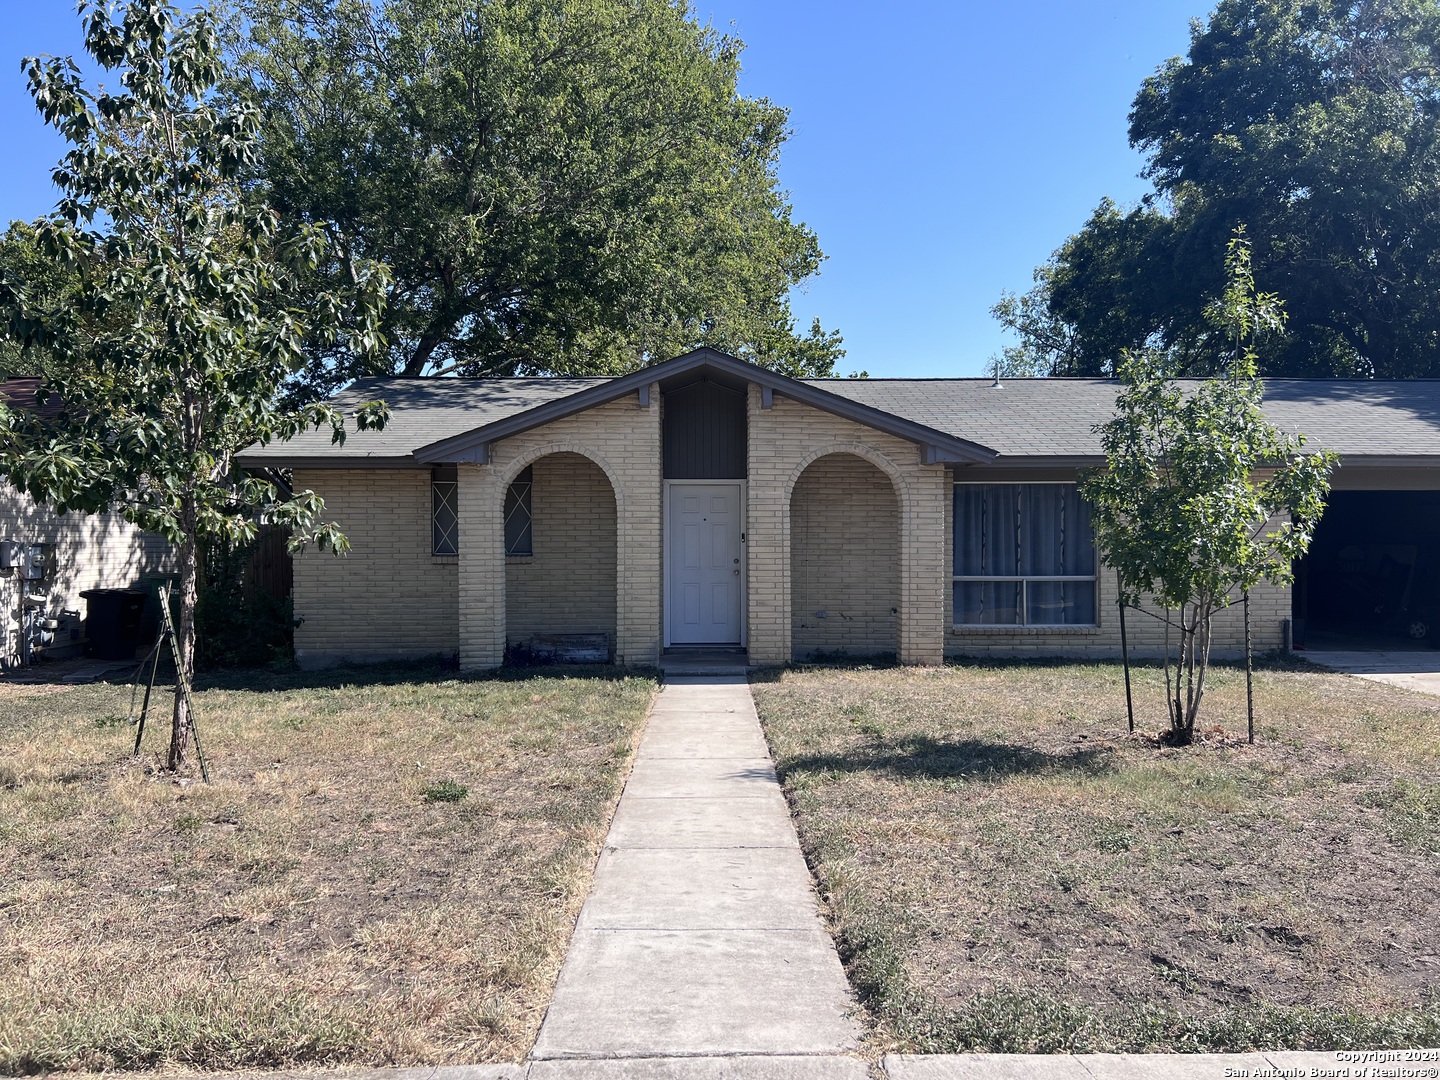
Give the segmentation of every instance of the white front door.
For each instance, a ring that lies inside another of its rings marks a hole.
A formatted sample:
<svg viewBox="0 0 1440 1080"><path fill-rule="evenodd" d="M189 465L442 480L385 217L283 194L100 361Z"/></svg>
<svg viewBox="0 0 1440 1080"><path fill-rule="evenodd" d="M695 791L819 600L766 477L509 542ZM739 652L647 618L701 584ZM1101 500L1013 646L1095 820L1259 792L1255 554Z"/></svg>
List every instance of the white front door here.
<svg viewBox="0 0 1440 1080"><path fill-rule="evenodd" d="M667 643L678 645L737 645L741 643L743 575L741 535L741 484L732 482L673 482L668 486L667 615Z"/></svg>

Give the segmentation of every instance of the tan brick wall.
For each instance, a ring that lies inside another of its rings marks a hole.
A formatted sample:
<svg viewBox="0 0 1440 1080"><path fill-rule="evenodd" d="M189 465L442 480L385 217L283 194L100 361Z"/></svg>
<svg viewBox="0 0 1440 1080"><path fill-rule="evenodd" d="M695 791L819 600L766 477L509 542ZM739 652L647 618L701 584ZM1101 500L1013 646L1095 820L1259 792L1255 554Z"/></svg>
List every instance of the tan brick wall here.
<svg viewBox="0 0 1440 1080"><path fill-rule="evenodd" d="M945 612L947 656L1067 656L1107 658L1121 655L1121 642L1117 604L1118 588L1114 570L1098 565L1097 625L1093 627L1053 628L953 627L953 590L949 584L953 565L953 498L946 498L946 579ZM1283 643L1283 620L1290 618L1291 590L1263 584L1251 594L1252 643L1256 653L1279 648ZM1165 613L1151 605L1144 612L1127 611L1127 636L1133 655L1147 657L1159 656L1164 646L1165 624L1155 617ZM1237 604L1215 616L1213 654L1223 659L1244 653L1243 609ZM1044 482L1066 482L1074 476L1045 473ZM966 474L962 467L953 473L962 480Z"/></svg>
<svg viewBox="0 0 1440 1080"><path fill-rule="evenodd" d="M457 652L467 670L498 666L507 642L537 632L610 631L619 663L648 664L657 660L663 635L661 395L653 384L648 407L633 395L492 444L488 465L459 465L460 557L431 556L429 473L421 470L301 471L296 483L318 490L351 539L354 551L344 559L310 552L296 560L297 658L309 662ZM752 663L781 663L814 650L897 651L903 663L938 664L945 655L1115 655L1119 648L1113 573L1101 569L1098 626L1066 629L951 628L952 481L965 470L923 464L917 445L777 395L767 410L753 384L748 395L749 434L746 533L748 647ZM535 463L536 557L506 560L503 551L503 499L511 478ZM1263 587L1251 599L1256 649L1277 648L1289 609L1289 591ZM1164 627L1138 613L1131 620L1131 640L1140 655L1157 651ZM1216 649L1221 656L1242 646L1239 608L1218 617ZM820 571L842 554L862 570L849 580ZM857 611L863 619L814 620L813 611ZM602 481L607 481L614 506L606 516ZM899 608L891 628L883 625L889 607ZM898 515L898 530L884 524L886 513ZM881 506L886 483L894 502Z"/></svg>
<svg viewBox="0 0 1440 1080"><path fill-rule="evenodd" d="M555 453L579 454L593 461L610 481L616 503L616 660L625 664L650 664L658 660L660 636L661 496L661 442L659 385L651 386L650 405L641 407L635 394L497 442L491 447L488 465L459 465L460 565L459 573L461 666L470 670L493 668L503 661L507 609L503 546L503 494L511 479L527 465Z"/></svg>
<svg viewBox="0 0 1440 1080"><path fill-rule="evenodd" d="M458 558L432 555L432 509L429 470L414 469L348 470L297 470L293 478L297 490L314 489L325 501L325 518L338 522L352 549L339 556L310 547L294 557L294 615L303 620L295 632L296 662L312 668L337 663L454 655L459 647L457 594Z"/></svg>
<svg viewBox="0 0 1440 1080"><path fill-rule="evenodd" d="M917 445L775 394L773 408L763 409L759 389L752 385L749 394L748 591L750 659L758 663L786 663L792 658L791 493L807 467L820 458L837 452L863 458L888 476L898 496L902 526L898 566L899 596L899 655L902 663L935 664L942 661L944 640L945 507L949 489L945 467L922 465Z"/></svg>
<svg viewBox="0 0 1440 1080"><path fill-rule="evenodd" d="M536 634L569 633L606 633L614 645L616 626L616 502L606 474L590 460L572 452L543 457L532 464L533 556L506 556L506 639L513 644Z"/></svg>
<svg viewBox="0 0 1440 1080"><path fill-rule="evenodd" d="M791 494L792 650L802 659L820 653L842 653L859 656L897 653L900 598L899 545L900 505L891 480L876 465L852 455L836 455L820 458L805 469Z"/></svg>
<svg viewBox="0 0 1440 1080"><path fill-rule="evenodd" d="M41 591L47 598L45 614L53 619L66 609L86 615L86 602L79 593L94 588L121 588L140 584L144 578L161 575L172 567L169 543L155 534L145 533L116 513L88 514L69 512L60 516L9 485L0 483L0 539L55 544L56 577L32 596ZM19 654L18 579L0 577L0 636L0 663L13 663Z"/></svg>

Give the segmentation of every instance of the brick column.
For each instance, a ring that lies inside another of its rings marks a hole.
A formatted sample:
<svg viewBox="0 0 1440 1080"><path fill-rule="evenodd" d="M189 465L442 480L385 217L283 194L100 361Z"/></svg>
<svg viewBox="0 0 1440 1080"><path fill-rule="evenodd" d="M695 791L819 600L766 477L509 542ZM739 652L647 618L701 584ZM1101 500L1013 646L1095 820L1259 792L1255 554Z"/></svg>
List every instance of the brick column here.
<svg viewBox="0 0 1440 1080"><path fill-rule="evenodd" d="M787 489L790 467L773 432L773 410L761 410L759 388L751 383L747 395L748 456L747 513L746 527L748 658L754 664L786 664L792 660L789 497Z"/></svg>
<svg viewBox="0 0 1440 1080"><path fill-rule="evenodd" d="M899 661L908 665L941 665L944 659L945 623L945 593L949 580L946 564L946 511L949 488L944 465L917 467L908 471L906 482L907 491L902 500Z"/></svg>
<svg viewBox="0 0 1440 1080"><path fill-rule="evenodd" d="M459 574L458 579L460 668L468 672L497 668L503 663L506 637L505 618L506 609L504 549L503 492L499 488L494 467L460 463L458 469Z"/></svg>
<svg viewBox="0 0 1440 1080"><path fill-rule="evenodd" d="M623 447L611 453L610 461L617 475L617 622L616 663L631 665L649 665L659 661L661 635L662 499L662 440L659 384L652 384L649 405L641 409L631 428L622 434Z"/></svg>

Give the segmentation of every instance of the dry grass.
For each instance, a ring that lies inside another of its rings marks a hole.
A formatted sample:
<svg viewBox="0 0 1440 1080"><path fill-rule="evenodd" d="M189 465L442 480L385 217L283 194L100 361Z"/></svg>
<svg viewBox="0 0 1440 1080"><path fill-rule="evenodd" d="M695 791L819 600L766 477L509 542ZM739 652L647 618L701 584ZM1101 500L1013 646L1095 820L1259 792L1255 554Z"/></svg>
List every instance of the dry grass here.
<svg viewBox="0 0 1440 1080"><path fill-rule="evenodd" d="M215 783L156 773L163 732L146 737L151 757L131 762L126 688L105 685L70 689L0 686L0 1073L184 1066L235 1069L335 1063L430 1063L517 1060L528 1051L550 992L654 687L650 679L554 676L471 682L431 667L355 671L318 679L295 675L235 680L206 689L196 699Z"/></svg>
<svg viewBox="0 0 1440 1080"><path fill-rule="evenodd" d="M1212 1050L1359 1045L1436 1045L1440 1037L1440 699L1314 670L1273 668L1256 676L1260 743L1244 746L1244 671L1218 669L1207 704L1210 730L1201 745L1175 750L1127 733L1119 665L960 665L942 670L817 670L788 673L755 687L760 711L853 979L876 1018L880 1043L915 1050ZM1159 671L1138 672L1137 703L1151 733L1164 725Z"/></svg>

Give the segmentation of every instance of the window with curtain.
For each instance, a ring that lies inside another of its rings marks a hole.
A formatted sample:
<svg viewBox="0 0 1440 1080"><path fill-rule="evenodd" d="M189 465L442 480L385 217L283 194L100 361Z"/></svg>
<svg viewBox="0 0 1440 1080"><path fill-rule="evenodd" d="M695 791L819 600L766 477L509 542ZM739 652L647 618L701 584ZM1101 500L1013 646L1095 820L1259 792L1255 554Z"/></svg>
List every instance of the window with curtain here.
<svg viewBox="0 0 1440 1080"><path fill-rule="evenodd" d="M1096 556L1090 508L1080 497L1075 484L960 484L954 489L954 623L958 626L989 625L1044 626L1091 625L1096 624Z"/></svg>
<svg viewBox="0 0 1440 1080"><path fill-rule="evenodd" d="M532 532L532 498L533 476L531 467L527 467L516 477L507 490L504 506L505 553L510 556L533 555Z"/></svg>
<svg viewBox="0 0 1440 1080"><path fill-rule="evenodd" d="M455 465L437 467L432 473L431 483L432 497L432 555L452 556L458 554L458 485Z"/></svg>

